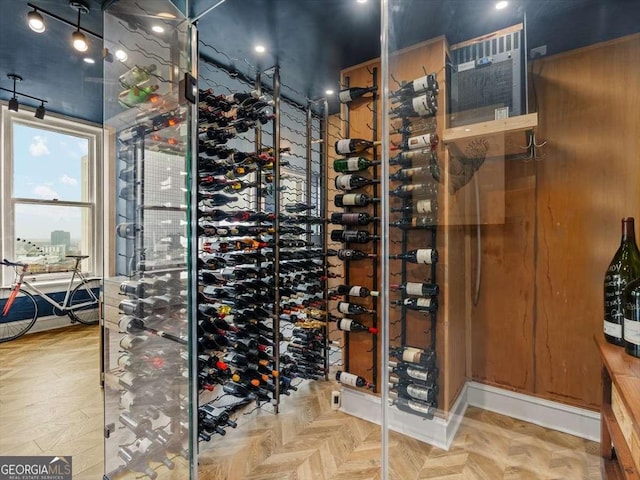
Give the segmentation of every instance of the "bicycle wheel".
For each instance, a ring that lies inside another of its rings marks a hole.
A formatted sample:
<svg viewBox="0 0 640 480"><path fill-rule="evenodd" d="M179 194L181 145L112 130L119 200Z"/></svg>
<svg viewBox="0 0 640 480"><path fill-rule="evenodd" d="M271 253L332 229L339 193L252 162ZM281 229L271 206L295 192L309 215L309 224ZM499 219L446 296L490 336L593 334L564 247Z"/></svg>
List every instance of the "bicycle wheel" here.
<svg viewBox="0 0 640 480"><path fill-rule="evenodd" d="M9 299L9 298L0 299L0 343L13 340L25 334L33 325L36 321L38 313L37 303L33 295L24 290L20 289L6 315L2 314Z"/></svg>
<svg viewBox="0 0 640 480"><path fill-rule="evenodd" d="M69 304L69 308L72 308L76 305L85 304L87 305L68 311L68 316L71 318L72 322L79 322L88 325L93 325L98 323L99 319L98 300L96 295L91 291L90 293L91 287L87 285L90 282L84 282L75 287L71 294Z"/></svg>

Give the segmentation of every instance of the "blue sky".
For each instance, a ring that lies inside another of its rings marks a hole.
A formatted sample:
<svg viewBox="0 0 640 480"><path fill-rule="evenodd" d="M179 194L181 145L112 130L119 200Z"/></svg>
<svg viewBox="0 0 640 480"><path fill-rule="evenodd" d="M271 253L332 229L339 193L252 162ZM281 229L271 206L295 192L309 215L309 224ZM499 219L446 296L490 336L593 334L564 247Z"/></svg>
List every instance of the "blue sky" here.
<svg viewBox="0 0 640 480"><path fill-rule="evenodd" d="M19 198L77 201L82 201L81 162L82 157L87 155L89 142L84 138L18 124L14 124L13 140L14 170L13 196ZM17 207L15 223L15 233L17 237L41 239L49 238L50 232L54 230L70 231L72 238L79 238L81 226L80 209L73 207L47 207L22 205Z"/></svg>

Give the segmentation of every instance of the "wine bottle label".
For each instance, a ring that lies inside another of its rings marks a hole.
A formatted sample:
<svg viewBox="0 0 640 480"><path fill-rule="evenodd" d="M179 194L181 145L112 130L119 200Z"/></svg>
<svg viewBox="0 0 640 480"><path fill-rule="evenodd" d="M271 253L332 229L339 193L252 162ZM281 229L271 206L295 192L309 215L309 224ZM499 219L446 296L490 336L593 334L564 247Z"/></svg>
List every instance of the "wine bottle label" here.
<svg viewBox="0 0 640 480"><path fill-rule="evenodd" d="M338 381L341 383L352 386L356 387L357 386L358 376L356 375L345 372L341 372Z"/></svg>
<svg viewBox="0 0 640 480"><path fill-rule="evenodd" d="M420 298L416 299L416 304L418 307L429 308L432 306L432 302L430 298ZM406 299L405 302L406 304Z"/></svg>
<svg viewBox="0 0 640 480"><path fill-rule="evenodd" d="M412 82L413 92L418 92L429 89L429 85L430 75L426 75L417 79L416 79Z"/></svg>
<svg viewBox="0 0 640 480"><path fill-rule="evenodd" d="M343 205L347 206L351 206L362 205L363 203L359 201L362 195L358 194L344 194L342 200Z"/></svg>
<svg viewBox="0 0 640 480"><path fill-rule="evenodd" d="M355 158L348 158L346 162L346 170L349 171L356 171L360 170L359 160L359 156Z"/></svg>
<svg viewBox="0 0 640 480"><path fill-rule="evenodd" d="M408 362L415 363L419 363L420 357L422 352L418 349L410 347L406 347L403 352L402 356L402 360Z"/></svg>
<svg viewBox="0 0 640 480"><path fill-rule="evenodd" d="M640 345L640 322L628 318L624 318L624 340L635 345Z"/></svg>
<svg viewBox="0 0 640 480"><path fill-rule="evenodd" d="M429 407L414 401L407 401L407 406L413 410L421 413L428 414L430 409L429 408Z"/></svg>
<svg viewBox="0 0 640 480"><path fill-rule="evenodd" d="M340 330L347 331L351 331L351 326L353 321L354 320L346 318L342 318L338 323L338 329Z"/></svg>
<svg viewBox="0 0 640 480"><path fill-rule="evenodd" d="M350 153L350 146L351 140L349 139L341 139L336 142L336 149L337 153L341 154L345 154Z"/></svg>
<svg viewBox="0 0 640 480"><path fill-rule="evenodd" d="M344 90L339 92L339 101L342 103L347 103L352 101L351 92L350 90Z"/></svg>
<svg viewBox="0 0 640 480"><path fill-rule="evenodd" d="M353 286L349 291L348 295L351 296L361 296L362 288L364 287L358 286Z"/></svg>
<svg viewBox="0 0 640 480"><path fill-rule="evenodd" d="M414 398L426 401L429 401L429 390L412 385L408 385L406 389L408 394L409 395Z"/></svg>
<svg viewBox="0 0 640 480"><path fill-rule="evenodd" d="M429 102L429 95L421 95L423 96L415 97L412 101L413 110L419 115L422 116L430 115L432 112ZM409 147L412 149L418 148L418 146L414 147ZM427 144L425 145L431 145Z"/></svg>
<svg viewBox="0 0 640 480"><path fill-rule="evenodd" d="M125 410L129 410L133 404L135 397L132 393L127 391L122 394L120 400L120 406Z"/></svg>
<svg viewBox="0 0 640 480"><path fill-rule="evenodd" d="M338 305L338 311L345 314L350 313L349 310L349 303L341 302L339 302Z"/></svg>
<svg viewBox="0 0 640 480"><path fill-rule="evenodd" d="M622 324L619 324L605 320L604 323L604 333L615 338L620 339L623 337L622 328Z"/></svg>
<svg viewBox="0 0 640 480"><path fill-rule="evenodd" d="M432 249L418 249L416 253L417 264L418 263L427 264L431 264L432 262Z"/></svg>
<svg viewBox="0 0 640 480"><path fill-rule="evenodd" d="M335 185L337 189L344 190L351 190L352 188L351 183L352 179L352 175L340 175L335 178Z"/></svg>
<svg viewBox="0 0 640 480"><path fill-rule="evenodd" d="M418 380L427 381L427 380L429 376L428 372L411 367L407 367L406 372L407 376Z"/></svg>
<svg viewBox="0 0 640 480"><path fill-rule="evenodd" d="M359 224L359 215L361 214L355 213L348 213L344 214L340 214L340 223L347 225L355 225Z"/></svg>
<svg viewBox="0 0 640 480"><path fill-rule="evenodd" d="M406 291L407 295L421 296L423 294L422 287L422 283L408 282L406 285Z"/></svg>
<svg viewBox="0 0 640 480"><path fill-rule="evenodd" d="M433 208L432 201L429 199L425 200L421 200L416 203L415 207L415 211L418 213L431 213L433 212Z"/></svg>
<svg viewBox="0 0 640 480"><path fill-rule="evenodd" d="M408 148L412 150L425 147L430 147L434 140L434 136L431 134L425 134L423 135L415 136L408 139Z"/></svg>
<svg viewBox="0 0 640 480"><path fill-rule="evenodd" d="M153 443L150 439L146 438L142 438L137 440L134 445L134 448L143 454L149 450L150 450L153 445Z"/></svg>

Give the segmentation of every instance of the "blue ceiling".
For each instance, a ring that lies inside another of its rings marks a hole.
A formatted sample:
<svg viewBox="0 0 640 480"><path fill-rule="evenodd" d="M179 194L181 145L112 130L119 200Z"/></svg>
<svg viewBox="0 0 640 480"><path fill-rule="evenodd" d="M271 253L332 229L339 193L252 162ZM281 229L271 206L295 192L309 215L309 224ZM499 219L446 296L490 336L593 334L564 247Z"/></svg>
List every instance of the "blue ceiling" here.
<svg viewBox="0 0 640 480"><path fill-rule="evenodd" d="M340 69L379 56L380 23L379 2L375 0L360 4L353 0L226 0L199 20L198 28L205 55L253 76L252 65L261 69L279 63L286 94L299 101L323 96L326 87L336 88ZM444 33L452 43L493 31L521 20L523 10L527 13L529 47L547 44L549 55L640 31L640 0L512 0L508 8L499 12L492 8L493 0L389 0L393 13L393 31L402 33L390 39L400 48ZM48 100L48 110L96 122L102 121L102 67L100 42L90 37L90 48L86 55L75 51L70 45L71 27L45 17L48 29L42 34L33 33L26 24L27 0L0 0L0 87L12 88L6 73L17 73L25 78L18 86L19 91ZM76 13L68 5L68 0L31 0L34 4L74 22ZM102 0L88 0L92 11L82 17L82 26L102 34ZM190 0L188 4L192 19L216 4L220 0ZM264 43L269 51L262 57L256 57L252 46L258 42ZM20 98L21 103L37 107L37 102ZM91 66L82 60L87 55L97 62ZM0 90L0 99L10 99L9 93ZM118 0L143 5L146 0ZM186 0L173 0L177 5Z"/></svg>

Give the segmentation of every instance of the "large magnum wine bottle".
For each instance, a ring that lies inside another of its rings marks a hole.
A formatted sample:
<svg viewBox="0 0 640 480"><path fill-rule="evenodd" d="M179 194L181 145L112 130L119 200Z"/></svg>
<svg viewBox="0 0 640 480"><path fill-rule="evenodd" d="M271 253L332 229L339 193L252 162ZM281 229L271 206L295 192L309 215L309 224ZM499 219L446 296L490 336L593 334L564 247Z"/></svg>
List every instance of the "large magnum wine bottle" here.
<svg viewBox="0 0 640 480"><path fill-rule="evenodd" d="M631 355L640 358L640 279L636 279L627 285L624 291L623 297L624 311L624 320L623 335L626 352Z"/></svg>
<svg viewBox="0 0 640 480"><path fill-rule="evenodd" d="M616 345L624 346L623 322L624 318L623 303L623 291L629 282L640 277L640 253L635 240L634 217L622 218L622 234L621 243L607 270L604 281L604 334L607 341Z"/></svg>
<svg viewBox="0 0 640 480"><path fill-rule="evenodd" d="M372 86L370 87L351 87L341 90L338 94L338 98L341 103L349 103L357 99L361 98L365 95L369 93L376 92L378 86Z"/></svg>
<svg viewBox="0 0 640 480"><path fill-rule="evenodd" d="M398 259L405 260L411 263L422 264L431 264L437 262L438 258L438 254L436 250L431 248L421 249L412 250L408 252L389 256L390 259Z"/></svg>
<svg viewBox="0 0 640 480"><path fill-rule="evenodd" d="M356 387L367 388L373 388L373 385L368 382L362 377L346 372L338 370L335 377L338 382L348 385Z"/></svg>
<svg viewBox="0 0 640 480"><path fill-rule="evenodd" d="M334 198L334 203L337 207L360 206L367 206L370 204L375 203L380 201L380 198L372 198L364 194L337 194Z"/></svg>
<svg viewBox="0 0 640 480"><path fill-rule="evenodd" d="M351 158L343 158L334 160L333 167L334 171L342 173L352 172L365 170L371 166L380 164L380 161L371 161L362 157L353 157Z"/></svg>
<svg viewBox="0 0 640 480"><path fill-rule="evenodd" d="M334 146L335 150L338 155L345 155L362 152L377 145L381 144L380 140L373 142L358 138L348 138L336 141Z"/></svg>

